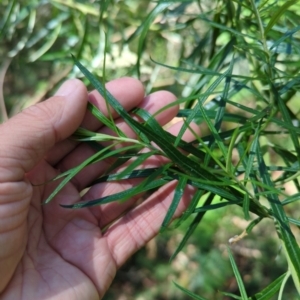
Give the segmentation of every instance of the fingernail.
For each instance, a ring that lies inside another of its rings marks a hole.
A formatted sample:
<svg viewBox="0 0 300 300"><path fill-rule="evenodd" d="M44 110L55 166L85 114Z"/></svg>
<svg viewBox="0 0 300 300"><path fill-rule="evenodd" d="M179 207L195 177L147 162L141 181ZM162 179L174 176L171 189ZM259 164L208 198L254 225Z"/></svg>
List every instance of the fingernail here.
<svg viewBox="0 0 300 300"><path fill-rule="evenodd" d="M77 79L70 79L63 83L60 87L56 92L55 95L58 96L67 96L71 94L77 89L77 85L78 81Z"/></svg>

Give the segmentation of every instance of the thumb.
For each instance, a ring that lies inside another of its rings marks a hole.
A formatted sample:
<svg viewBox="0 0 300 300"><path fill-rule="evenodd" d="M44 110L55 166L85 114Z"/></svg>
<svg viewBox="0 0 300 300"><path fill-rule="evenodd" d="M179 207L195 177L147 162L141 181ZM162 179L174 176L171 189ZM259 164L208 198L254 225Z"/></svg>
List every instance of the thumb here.
<svg viewBox="0 0 300 300"><path fill-rule="evenodd" d="M18 181L23 179L25 173L31 170L44 156L48 150L58 142L68 137L75 131L82 121L85 113L88 95L86 88L80 80L73 79L65 82L53 97L39 104L29 107L0 126L0 182L9 181Z"/></svg>

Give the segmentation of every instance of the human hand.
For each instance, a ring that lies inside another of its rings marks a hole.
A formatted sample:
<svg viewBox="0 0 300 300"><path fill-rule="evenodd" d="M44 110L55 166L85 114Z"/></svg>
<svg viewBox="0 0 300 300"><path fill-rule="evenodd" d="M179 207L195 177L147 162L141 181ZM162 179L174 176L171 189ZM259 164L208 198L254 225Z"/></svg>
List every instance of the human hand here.
<svg viewBox="0 0 300 300"><path fill-rule="evenodd" d="M131 199L123 203L114 203L88 208L74 210L63 208L58 204L70 204L83 200L90 200L121 191L135 184L135 180L122 181L122 184L113 182L94 185L83 197L79 196L81 191L104 172L111 162L102 162L89 166L81 172L47 205L41 205L53 190L57 182L35 186L33 185L48 181L57 175L77 165L95 152L85 144L79 144L68 138L79 126L95 131L109 133L108 129L101 125L86 109L87 98L107 116L106 103L96 90L88 94L82 82L78 80L69 80L62 85L55 96L39 104L26 109L0 126L0 294L2 299L98 299L102 297L112 281L118 268L135 252L157 234L172 198L176 182L171 182L158 190L139 205L135 205L137 199ZM175 99L170 92L160 91L145 97L143 87L139 81L129 78L123 78L107 83L107 88L128 111L137 106L147 110L152 114ZM162 126L175 117L178 107L173 106L155 117ZM193 193L193 188L187 188L174 217L180 215L187 206ZM117 125L130 137L136 136L126 123L113 112ZM161 158L154 157L147 163L156 166L164 162ZM175 124L169 130L173 135L179 131L180 126ZM184 139L188 141L192 139L193 134L186 132ZM103 234L100 230L112 223Z"/></svg>

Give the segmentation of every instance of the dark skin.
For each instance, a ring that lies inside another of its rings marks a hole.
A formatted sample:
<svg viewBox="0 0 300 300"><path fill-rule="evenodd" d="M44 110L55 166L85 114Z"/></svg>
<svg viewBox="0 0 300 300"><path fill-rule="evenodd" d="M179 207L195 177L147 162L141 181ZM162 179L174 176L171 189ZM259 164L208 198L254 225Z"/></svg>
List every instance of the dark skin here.
<svg viewBox="0 0 300 300"><path fill-rule="evenodd" d="M37 185L76 165L93 154L94 150L84 144L79 144L68 138L80 125L90 130L112 134L109 130L100 124L86 109L88 99L107 115L106 103L96 90L88 93L82 82L78 80L69 80L62 85L55 96L39 104L26 109L0 126L0 299L101 299L112 282L118 269L129 257L157 234L173 195L176 182L172 182L161 188L140 204L136 205L137 198L121 203L115 203L89 208L73 210L63 208L58 204L70 204L83 200L90 200L121 191L136 184L138 180L130 180L120 183L103 183L95 185L81 198L79 193L95 179L102 174L112 161L102 162L88 167L77 175L59 194L53 201L46 205L41 205L57 184ZM131 78L121 78L107 84L107 88L127 110L139 106L148 110L151 114L175 100L175 96L165 90L144 97L144 92L141 82ZM175 118L178 108L174 106L155 117L163 125ZM180 215L187 206L194 192L193 188L187 188L174 217ZM130 137L135 138L134 133L113 110L113 115L119 127ZM145 163L145 167L159 166L167 160L160 157L152 157ZM175 135L180 129L181 124L175 124L168 129ZM187 131L183 139L188 141L192 140L193 134ZM108 226L104 233L100 230Z"/></svg>

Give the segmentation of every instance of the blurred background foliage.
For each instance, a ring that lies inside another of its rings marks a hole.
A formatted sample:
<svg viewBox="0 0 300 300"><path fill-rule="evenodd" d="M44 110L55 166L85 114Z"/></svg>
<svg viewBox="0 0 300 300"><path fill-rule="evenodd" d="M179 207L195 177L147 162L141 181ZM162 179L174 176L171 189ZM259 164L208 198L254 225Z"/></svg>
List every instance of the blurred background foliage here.
<svg viewBox="0 0 300 300"><path fill-rule="evenodd" d="M251 84L254 89L261 92L262 98L268 94L267 82L262 75L264 71L259 61L264 63L271 59L276 59L276 80L286 89L284 96L289 102L291 117L294 121L299 120L300 104L298 91L299 85L299 33L300 5L298 1L250 0L147 1L127 0L122 1L112 0L95 1L51 0L38 1L30 0L1 0L0 5L0 97L1 121L25 108L50 96L62 81L71 77L83 77L73 65L71 53L93 73L108 80L124 76L138 77L144 83L147 93L160 89L166 89L181 97L187 97L200 91L211 82L214 72L220 72L228 69L232 56L227 55L234 49L236 60L234 68L234 74L247 76L254 70L257 77ZM183 224L178 228L161 234L133 256L119 272L111 288L104 299L191 299L174 286L174 282L208 299L232 299L224 297L219 291L238 293L238 287L230 265L226 248L229 239L242 233L248 224L239 208L230 206L208 212L181 253L169 264L169 260L187 229L188 224ZM275 231L271 231L272 222L264 221L262 225L256 227L250 235L231 247L249 295L255 294L286 271L286 263ZM262 26L268 31L267 47L272 50L273 56L267 57L261 49L259 25L255 20L255 12L250 8L252 2L258 7L263 22ZM235 101L248 106L266 108L264 101L257 103L252 94L244 90L233 97ZM285 289L285 299L297 299L297 294L290 280ZM290 208L291 215L298 219L298 204ZM286 186L287 193L294 194L294 186ZM299 238L298 226L293 228L295 236ZM284 148L289 141L283 138L281 142ZM277 156L273 155L269 158L276 162ZM292 76L292 84L287 84ZM230 128L231 124L225 124L226 128Z"/></svg>

